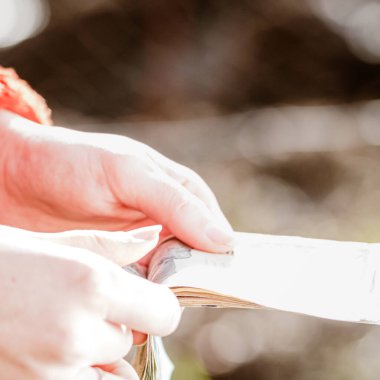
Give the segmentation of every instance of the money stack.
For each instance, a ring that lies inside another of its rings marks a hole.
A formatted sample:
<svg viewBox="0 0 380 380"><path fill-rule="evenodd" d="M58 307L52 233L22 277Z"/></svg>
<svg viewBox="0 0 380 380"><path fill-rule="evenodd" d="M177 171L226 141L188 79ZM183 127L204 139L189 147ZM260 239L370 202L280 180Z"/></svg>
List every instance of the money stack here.
<svg viewBox="0 0 380 380"><path fill-rule="evenodd" d="M146 343L144 345L137 347L134 359L133 360L133 365L141 380L170 380L174 367L170 359L167 354L163 344L162 339L158 337L148 336Z"/></svg>
<svg viewBox="0 0 380 380"><path fill-rule="evenodd" d="M264 309L275 309L329 319L380 325L380 244L321 240L289 236L276 236L245 233L236 233L236 242L234 252L217 254L197 251L174 239L168 240L157 248L147 272L148 280L168 286L177 297L182 307L208 307ZM174 367L166 353L160 338L149 337L147 343L138 349L135 360L135 367L142 380L169 380Z"/></svg>

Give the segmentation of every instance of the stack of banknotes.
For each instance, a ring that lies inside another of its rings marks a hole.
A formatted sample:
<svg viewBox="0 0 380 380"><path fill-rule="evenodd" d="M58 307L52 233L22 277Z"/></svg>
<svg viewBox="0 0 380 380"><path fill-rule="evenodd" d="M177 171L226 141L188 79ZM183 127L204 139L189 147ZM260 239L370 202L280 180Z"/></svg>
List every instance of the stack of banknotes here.
<svg viewBox="0 0 380 380"><path fill-rule="evenodd" d="M259 308L283 310L322 318L359 323L380 324L380 244L334 241L284 236L276 236L247 233L236 233L236 243L234 251L220 254L203 252L192 249L176 239L167 240L157 248L148 270L140 273L138 267L126 268L133 273L145 276L149 280L170 287L183 307ZM134 362L136 369L142 380L169 380L173 369L160 338L150 337L145 345L138 348Z"/></svg>

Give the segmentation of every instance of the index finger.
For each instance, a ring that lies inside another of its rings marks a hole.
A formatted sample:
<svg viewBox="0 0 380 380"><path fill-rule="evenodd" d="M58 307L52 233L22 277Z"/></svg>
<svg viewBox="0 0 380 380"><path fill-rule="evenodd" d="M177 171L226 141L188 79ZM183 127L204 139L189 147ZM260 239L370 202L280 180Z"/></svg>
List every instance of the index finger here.
<svg viewBox="0 0 380 380"><path fill-rule="evenodd" d="M204 202L205 204L225 228L232 231L232 228L222 211L214 194L206 183L196 172L191 169L172 160L158 152L154 150L153 154L155 155L157 163L164 172L175 180Z"/></svg>

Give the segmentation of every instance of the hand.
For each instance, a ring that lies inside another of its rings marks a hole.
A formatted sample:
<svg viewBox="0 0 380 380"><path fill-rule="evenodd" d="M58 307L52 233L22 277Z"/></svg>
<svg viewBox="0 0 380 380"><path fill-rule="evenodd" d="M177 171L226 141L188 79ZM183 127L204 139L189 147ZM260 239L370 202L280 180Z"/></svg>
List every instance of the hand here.
<svg viewBox="0 0 380 380"><path fill-rule="evenodd" d="M63 128L42 126L5 111L0 111L0 139L2 146L0 153L0 203L1 210L0 223L37 231L60 231L74 229L127 230L154 224L163 224L167 233L172 233L189 245L202 250L212 251L224 251L230 249L232 244L232 230L221 211L213 194L200 177L191 170L172 161L142 143L121 136L79 132Z"/></svg>
<svg viewBox="0 0 380 380"><path fill-rule="evenodd" d="M96 371L102 371L105 380L137 379L137 375L127 362L122 360L132 345L132 329L156 335L166 335L174 330L179 320L180 310L176 299L170 290L127 273L118 266L94 253L110 252L109 247L115 247L117 261L121 256L121 249L125 250L125 257L139 258L153 246L158 239L157 231L142 230L131 233L77 232L61 235L37 234L7 227L0 227L0 297L2 304L0 311L0 370L3 378L10 380L26 379L31 380L94 380L98 378ZM91 251L82 247L92 247ZM123 265L128 262L123 258Z"/></svg>

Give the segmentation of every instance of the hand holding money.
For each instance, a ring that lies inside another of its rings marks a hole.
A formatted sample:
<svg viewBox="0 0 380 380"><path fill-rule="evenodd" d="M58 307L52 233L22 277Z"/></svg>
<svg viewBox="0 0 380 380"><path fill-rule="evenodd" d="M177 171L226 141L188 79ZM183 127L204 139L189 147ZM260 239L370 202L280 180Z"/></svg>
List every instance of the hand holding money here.
<svg viewBox="0 0 380 380"><path fill-rule="evenodd" d="M147 253L157 242L159 228L145 229L132 232L108 233L96 231L75 231L58 234L42 234L0 226L0 294L3 306L0 312L0 362L2 378L6 379L51 380L87 380L99 378L100 373L103 380L118 379L138 379L137 375L130 365L122 359L132 347L132 329L155 335L166 335L174 330L179 320L180 314L178 303L172 292L165 286L157 285L127 273L108 259L113 259L121 264L127 264Z"/></svg>

